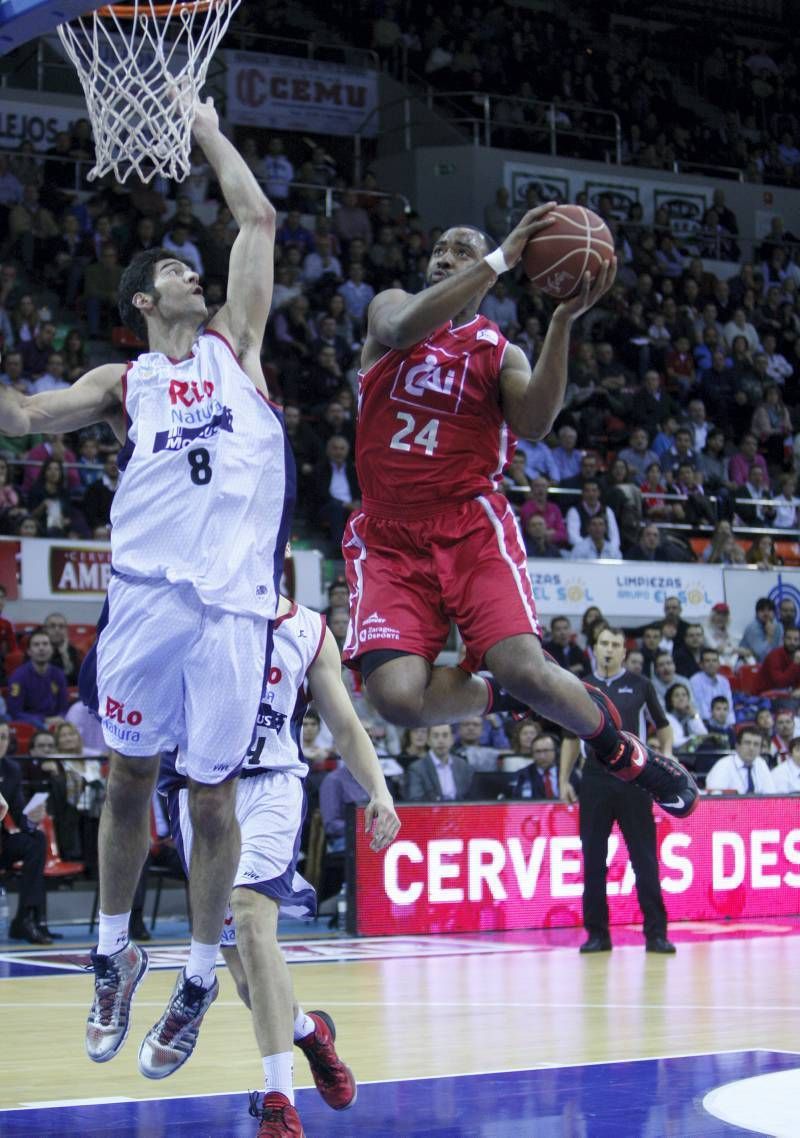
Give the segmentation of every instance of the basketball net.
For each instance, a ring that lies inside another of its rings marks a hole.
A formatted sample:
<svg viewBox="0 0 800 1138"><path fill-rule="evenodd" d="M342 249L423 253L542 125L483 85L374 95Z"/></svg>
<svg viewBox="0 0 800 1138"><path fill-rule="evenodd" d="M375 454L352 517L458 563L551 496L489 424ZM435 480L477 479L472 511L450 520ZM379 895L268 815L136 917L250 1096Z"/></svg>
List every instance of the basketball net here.
<svg viewBox="0 0 800 1138"><path fill-rule="evenodd" d="M135 0L128 4L105 7L56 28L62 43L77 71L84 92L96 147L96 163L87 177L94 180L110 172L122 183L134 172L145 184L158 174L180 182L190 173L191 125L212 56L241 0L169 0L168 4L148 0Z"/></svg>

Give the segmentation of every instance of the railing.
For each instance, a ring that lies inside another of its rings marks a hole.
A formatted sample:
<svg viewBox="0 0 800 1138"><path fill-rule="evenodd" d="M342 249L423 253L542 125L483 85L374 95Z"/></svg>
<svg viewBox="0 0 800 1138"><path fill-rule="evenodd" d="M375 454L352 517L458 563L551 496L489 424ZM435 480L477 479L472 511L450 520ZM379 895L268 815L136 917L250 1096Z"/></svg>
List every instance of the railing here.
<svg viewBox="0 0 800 1138"><path fill-rule="evenodd" d="M306 58L312 60L323 60L329 62L339 62L353 67L380 70L380 62L377 52L371 49L355 47L345 44L259 33L237 28L234 22L225 38L225 49L230 50L239 50Z"/></svg>
<svg viewBox="0 0 800 1138"><path fill-rule="evenodd" d="M354 186L342 188L322 184L297 181L291 181L290 186L293 190L306 191L318 197L322 205L321 213L328 218L332 217L334 212L334 202L350 189L355 190L359 196L377 199L384 198L401 201L404 214L408 215L412 209L410 201L405 195L397 192L366 190ZM50 162L71 166L74 171L72 187L59 187L69 191L81 192L86 189L83 183L86 174L93 164L93 160L85 158L75 158L45 153L32 156L41 167ZM19 157L19 151L0 147L0 154L8 159L12 173L15 158ZM260 185L264 186L264 179L256 176ZM166 224L171 220L167 217Z"/></svg>
<svg viewBox="0 0 800 1138"><path fill-rule="evenodd" d="M429 87L426 94L420 97L431 112L441 108L446 114L446 121L467 133L473 146L514 145L514 134L524 140L523 149L548 152L552 155L564 154L564 139L570 139L600 143L601 157L610 162L621 164L622 135L620 119L616 112L587 105L528 99L469 91L443 93ZM403 150L411 151L415 144L415 127L424 125L429 128L431 123L417 123L413 107L415 100L412 96L402 96L376 108L364 119L354 137L356 181L360 179L364 132L376 114L401 106L403 119L401 126L380 132L380 137L385 138L392 134L401 133ZM607 131L597 131L559 122L560 112L596 116L611 123ZM523 121L509 122L497 117L498 107L517 109ZM535 122L528 121L531 109L538 109L539 114Z"/></svg>

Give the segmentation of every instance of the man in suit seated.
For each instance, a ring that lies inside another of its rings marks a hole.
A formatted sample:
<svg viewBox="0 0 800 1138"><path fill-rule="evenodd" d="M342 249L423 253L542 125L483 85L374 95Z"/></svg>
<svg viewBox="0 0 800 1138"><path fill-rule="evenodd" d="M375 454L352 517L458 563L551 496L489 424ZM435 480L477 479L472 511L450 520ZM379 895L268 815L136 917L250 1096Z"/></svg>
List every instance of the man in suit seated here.
<svg viewBox="0 0 800 1138"><path fill-rule="evenodd" d="M428 754L414 762L406 771L404 800L411 802L436 802L462 800L469 796L473 775L473 771L469 763L452 750L454 739L449 723L430 727L428 733Z"/></svg>
<svg viewBox="0 0 800 1138"><path fill-rule="evenodd" d="M0 822L0 868L9 869L17 862L22 863L17 914L11 923L9 932L12 939L25 940L32 944L47 945L53 943L43 924L45 911L45 891L44 870L46 858L46 835L36 825L46 813L43 805L25 814L24 809L25 802L20 765L6 755L10 740L10 728L6 721L0 725L0 802L5 802L7 809L0 810L0 819L5 815L5 823Z"/></svg>
<svg viewBox="0 0 800 1138"><path fill-rule="evenodd" d="M316 521L329 530L331 551L338 557L346 521L350 513L359 507L361 494L354 464L350 458L350 445L347 439L339 435L333 435L327 441L324 458L316 465L312 477L311 495L315 506Z"/></svg>
<svg viewBox="0 0 800 1138"><path fill-rule="evenodd" d="M510 797L525 799L548 799L558 801L560 797L559 786L559 773L558 762L560 743L553 734L543 733L534 740L532 748L533 762L519 771L510 789Z"/></svg>

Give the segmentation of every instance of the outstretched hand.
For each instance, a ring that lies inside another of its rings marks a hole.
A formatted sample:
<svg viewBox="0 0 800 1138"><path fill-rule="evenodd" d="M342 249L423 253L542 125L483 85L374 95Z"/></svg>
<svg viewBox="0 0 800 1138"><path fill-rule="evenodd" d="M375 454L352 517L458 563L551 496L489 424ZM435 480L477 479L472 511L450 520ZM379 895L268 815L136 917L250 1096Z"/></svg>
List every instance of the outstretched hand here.
<svg viewBox="0 0 800 1138"><path fill-rule="evenodd" d="M610 261L604 263L593 282L590 271L585 273L580 291L574 296L561 302L557 307L555 312L572 320L576 319L595 304L610 289L614 282L617 270L617 258L613 257Z"/></svg>
<svg viewBox="0 0 800 1138"><path fill-rule="evenodd" d="M219 121L213 98L208 98L197 103L192 126L193 133L199 140L204 133L219 131Z"/></svg>
<svg viewBox="0 0 800 1138"><path fill-rule="evenodd" d="M372 797L365 810L365 833L373 835L369 847L375 852L385 849L394 839L399 831L401 824L396 812L391 798Z"/></svg>
<svg viewBox="0 0 800 1138"><path fill-rule="evenodd" d="M517 264L528 241L537 233L549 227L554 219L549 216L559 203L551 201L526 212L518 224L504 240L501 247L507 264L510 268Z"/></svg>

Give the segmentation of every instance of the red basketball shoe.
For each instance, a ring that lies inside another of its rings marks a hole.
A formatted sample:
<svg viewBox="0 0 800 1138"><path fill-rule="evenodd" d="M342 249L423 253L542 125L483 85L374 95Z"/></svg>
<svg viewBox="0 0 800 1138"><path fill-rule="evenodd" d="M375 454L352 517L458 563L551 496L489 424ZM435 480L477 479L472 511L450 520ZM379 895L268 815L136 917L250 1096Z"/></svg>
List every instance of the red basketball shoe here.
<svg viewBox="0 0 800 1138"><path fill-rule="evenodd" d="M278 1092L267 1093L259 1104L259 1092L250 1092L249 1115L261 1119L256 1138L305 1138L305 1133L297 1111L286 1096Z"/></svg>
<svg viewBox="0 0 800 1138"><path fill-rule="evenodd" d="M307 1057L316 1086L321 1096L328 1106L335 1110L345 1110L355 1103L357 1095L357 1085L352 1072L337 1055L334 1044L335 1038L335 1025L330 1016L322 1010L307 1012L316 1025L315 1031L295 1042Z"/></svg>

